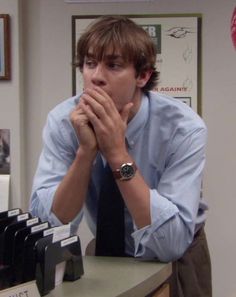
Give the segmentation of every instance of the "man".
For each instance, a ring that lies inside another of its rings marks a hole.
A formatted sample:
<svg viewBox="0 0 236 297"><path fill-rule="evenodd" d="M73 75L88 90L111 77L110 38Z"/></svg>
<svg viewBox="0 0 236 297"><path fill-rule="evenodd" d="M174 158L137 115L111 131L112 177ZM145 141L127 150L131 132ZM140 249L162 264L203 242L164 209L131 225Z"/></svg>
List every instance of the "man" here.
<svg viewBox="0 0 236 297"><path fill-rule="evenodd" d="M161 261L174 261L173 296L211 296L210 273L210 262L206 240L203 228L206 217L205 211L207 207L200 197L202 175L205 159L206 128L201 118L186 105L175 99L150 91L155 86L158 74L155 69L156 51L151 39L143 29L127 18L118 16L100 18L87 29L78 41L77 50L77 65L82 72L85 92L63 102L50 112L43 135L44 145L35 177L31 200L31 212L54 225L70 223L75 233L84 212L92 232L96 237L98 211L104 166L108 165L113 173L117 187L124 203L125 241L124 255L157 259ZM114 204L112 195L109 200L107 204Z"/></svg>

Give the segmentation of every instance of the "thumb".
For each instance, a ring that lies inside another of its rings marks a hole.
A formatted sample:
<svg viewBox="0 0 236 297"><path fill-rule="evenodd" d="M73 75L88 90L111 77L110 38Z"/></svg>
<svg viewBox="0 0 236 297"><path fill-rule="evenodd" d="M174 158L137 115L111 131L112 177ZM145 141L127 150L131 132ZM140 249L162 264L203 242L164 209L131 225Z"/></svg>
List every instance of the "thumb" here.
<svg viewBox="0 0 236 297"><path fill-rule="evenodd" d="M127 123L128 121L131 109L133 107L133 103L131 102L127 104L126 104L122 110L120 114L121 118L122 118L123 122Z"/></svg>

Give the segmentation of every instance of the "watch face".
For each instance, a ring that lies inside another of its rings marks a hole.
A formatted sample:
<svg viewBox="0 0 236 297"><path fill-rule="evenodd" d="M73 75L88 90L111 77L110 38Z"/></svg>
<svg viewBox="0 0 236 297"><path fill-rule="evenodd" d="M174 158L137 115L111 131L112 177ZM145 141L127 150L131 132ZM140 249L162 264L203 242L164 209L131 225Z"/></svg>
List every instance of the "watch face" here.
<svg viewBox="0 0 236 297"><path fill-rule="evenodd" d="M126 163L128 164L123 164L120 170L120 173L123 179L129 179L133 177L135 173L135 170L133 166L131 165L133 164Z"/></svg>

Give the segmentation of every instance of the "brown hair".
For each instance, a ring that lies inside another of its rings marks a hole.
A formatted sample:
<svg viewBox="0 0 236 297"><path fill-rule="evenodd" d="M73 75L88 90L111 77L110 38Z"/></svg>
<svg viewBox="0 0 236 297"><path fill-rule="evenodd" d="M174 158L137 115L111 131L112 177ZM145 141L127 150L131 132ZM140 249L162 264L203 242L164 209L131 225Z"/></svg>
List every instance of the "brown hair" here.
<svg viewBox="0 0 236 297"><path fill-rule="evenodd" d="M95 55L97 60L101 61L104 57L108 48L114 50L119 49L124 60L133 64L135 68L137 76L148 70L152 70L152 74L149 80L142 89L144 92L153 89L157 83L159 74L156 70L155 66L156 56L156 48L147 32L131 20L123 16L103 16L94 21L81 36L77 44L76 60L74 64L77 68L78 66L82 72L85 57L91 49Z"/></svg>

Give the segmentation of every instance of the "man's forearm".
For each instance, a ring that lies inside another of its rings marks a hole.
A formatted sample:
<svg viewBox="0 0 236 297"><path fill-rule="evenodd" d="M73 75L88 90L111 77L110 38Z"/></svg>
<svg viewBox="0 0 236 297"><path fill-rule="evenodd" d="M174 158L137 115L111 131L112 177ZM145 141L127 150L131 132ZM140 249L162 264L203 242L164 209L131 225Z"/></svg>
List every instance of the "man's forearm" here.
<svg viewBox="0 0 236 297"><path fill-rule="evenodd" d="M61 182L55 194L52 209L53 212L61 222L65 224L68 223L74 219L76 215L80 212L83 206L86 196L94 158L96 154L88 154L79 149L73 162L67 173Z"/></svg>
<svg viewBox="0 0 236 297"><path fill-rule="evenodd" d="M130 213L133 218L138 229L147 226L151 224L150 207L150 200L149 189L139 172L137 170L135 177L128 181L118 181L118 185L124 199L127 207Z"/></svg>

